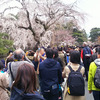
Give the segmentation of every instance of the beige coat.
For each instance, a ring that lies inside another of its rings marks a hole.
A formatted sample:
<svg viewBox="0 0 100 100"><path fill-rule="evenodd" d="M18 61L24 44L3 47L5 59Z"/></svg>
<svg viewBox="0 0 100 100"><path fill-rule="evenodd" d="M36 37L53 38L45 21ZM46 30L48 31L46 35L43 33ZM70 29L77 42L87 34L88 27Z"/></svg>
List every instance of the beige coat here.
<svg viewBox="0 0 100 100"><path fill-rule="evenodd" d="M7 90L2 89L8 87L9 83L9 82L7 78L6 73L1 73L0 71L0 100L9 100L10 99L6 91ZM4 88L1 88L2 87Z"/></svg>
<svg viewBox="0 0 100 100"><path fill-rule="evenodd" d="M67 92L67 84L66 82L65 87L64 93L63 100L85 100L85 96L70 96ZM68 78L68 76L70 72L69 68L67 67L65 67L63 74L64 77ZM74 71L78 70L79 66L79 64L75 64L71 63L70 64L73 70L76 70ZM80 72L81 72L83 76L84 73L84 67L82 67Z"/></svg>
<svg viewBox="0 0 100 100"><path fill-rule="evenodd" d="M63 63L63 67L65 67L66 63L65 65L64 53L61 51L58 52L59 58L61 58L61 59Z"/></svg>

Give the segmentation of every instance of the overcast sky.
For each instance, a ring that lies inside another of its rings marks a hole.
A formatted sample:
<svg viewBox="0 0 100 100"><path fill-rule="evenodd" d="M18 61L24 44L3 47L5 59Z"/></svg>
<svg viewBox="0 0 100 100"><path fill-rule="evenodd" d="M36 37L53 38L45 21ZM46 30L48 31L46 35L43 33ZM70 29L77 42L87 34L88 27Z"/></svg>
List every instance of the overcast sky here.
<svg viewBox="0 0 100 100"><path fill-rule="evenodd" d="M79 9L80 7L81 12L83 12L87 13L87 18L86 16L85 21L81 26L86 30L86 31L88 35L91 29L92 28L96 27L100 28L100 0L78 0L78 2L77 2ZM61 0L66 3L67 2L68 3L72 3L76 1L74 0Z"/></svg>
<svg viewBox="0 0 100 100"><path fill-rule="evenodd" d="M77 4L80 9L81 12L87 13L87 17L85 18L85 22L81 24L81 27L85 29L88 35L91 29L92 28L96 27L100 28L100 20L99 22L100 18L100 0L78 0ZM77 0L60 0L63 1L65 3L72 3L76 1ZM14 5L16 3L14 2L13 1L11 5ZM18 5L17 2L16 5Z"/></svg>

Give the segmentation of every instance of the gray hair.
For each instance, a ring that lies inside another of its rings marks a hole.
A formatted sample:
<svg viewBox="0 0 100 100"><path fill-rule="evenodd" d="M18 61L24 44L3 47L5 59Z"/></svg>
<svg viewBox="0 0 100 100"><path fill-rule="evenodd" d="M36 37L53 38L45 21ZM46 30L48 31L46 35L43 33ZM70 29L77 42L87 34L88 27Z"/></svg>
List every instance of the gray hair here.
<svg viewBox="0 0 100 100"><path fill-rule="evenodd" d="M86 47L88 45L87 42L83 42L83 43Z"/></svg>
<svg viewBox="0 0 100 100"><path fill-rule="evenodd" d="M22 57L25 56L25 52L21 49L16 49L18 50L15 50L13 54L15 59L19 60L18 61L22 60Z"/></svg>

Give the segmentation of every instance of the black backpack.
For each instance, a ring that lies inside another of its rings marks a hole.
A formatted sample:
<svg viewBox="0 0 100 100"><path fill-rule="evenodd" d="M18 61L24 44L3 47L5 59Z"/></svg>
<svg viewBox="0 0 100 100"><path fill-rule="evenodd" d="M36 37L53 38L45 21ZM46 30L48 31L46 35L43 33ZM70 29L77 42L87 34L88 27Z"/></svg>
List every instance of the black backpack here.
<svg viewBox="0 0 100 100"><path fill-rule="evenodd" d="M100 65L98 65L96 64L97 67L96 72L94 78L94 83L95 87L100 89Z"/></svg>
<svg viewBox="0 0 100 100"><path fill-rule="evenodd" d="M70 67L72 66L68 66L68 68L69 68L71 72L70 72L68 77L67 84L68 90L67 91L69 95L76 96L84 96L85 92L85 84L84 79L80 71L82 67L83 66L79 66L79 69L76 71L75 71Z"/></svg>

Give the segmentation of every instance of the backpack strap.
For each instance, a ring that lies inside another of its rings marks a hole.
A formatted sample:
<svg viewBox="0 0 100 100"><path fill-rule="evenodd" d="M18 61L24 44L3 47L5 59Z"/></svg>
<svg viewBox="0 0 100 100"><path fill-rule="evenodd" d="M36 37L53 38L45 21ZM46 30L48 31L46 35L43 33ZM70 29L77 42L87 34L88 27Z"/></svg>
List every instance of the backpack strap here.
<svg viewBox="0 0 100 100"><path fill-rule="evenodd" d="M74 71L69 64L68 67L72 73L73 70Z"/></svg>
<svg viewBox="0 0 100 100"><path fill-rule="evenodd" d="M77 72L81 72L80 71L82 67L81 65L80 65L77 71Z"/></svg>
<svg viewBox="0 0 100 100"><path fill-rule="evenodd" d="M14 82L14 78L13 74L11 70L11 63L10 61L9 67L12 79Z"/></svg>
<svg viewBox="0 0 100 100"><path fill-rule="evenodd" d="M99 65L94 62L96 66L100 68L100 65Z"/></svg>

